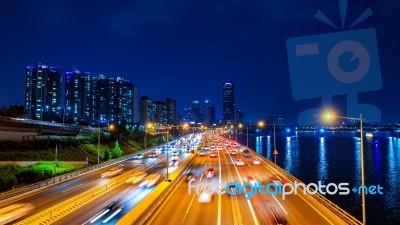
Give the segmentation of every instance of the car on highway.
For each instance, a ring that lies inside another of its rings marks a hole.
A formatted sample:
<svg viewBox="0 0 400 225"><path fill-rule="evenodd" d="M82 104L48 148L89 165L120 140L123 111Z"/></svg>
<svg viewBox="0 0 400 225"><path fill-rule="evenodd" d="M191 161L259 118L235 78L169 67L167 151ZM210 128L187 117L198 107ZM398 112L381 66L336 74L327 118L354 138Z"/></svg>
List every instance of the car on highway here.
<svg viewBox="0 0 400 225"><path fill-rule="evenodd" d="M258 185L258 181L255 176L248 176L248 181L251 185L256 186Z"/></svg>
<svg viewBox="0 0 400 225"><path fill-rule="evenodd" d="M237 153L237 151L235 150L231 150L230 153L232 155L236 155Z"/></svg>
<svg viewBox="0 0 400 225"><path fill-rule="evenodd" d="M198 202L201 203L209 203L211 201L212 195L208 193L205 192L203 188L201 188L198 195Z"/></svg>
<svg viewBox="0 0 400 225"><path fill-rule="evenodd" d="M230 195L238 195L238 191L235 189L237 189L236 185L230 184L232 185L228 185L227 187L227 191L228 190Z"/></svg>
<svg viewBox="0 0 400 225"><path fill-rule="evenodd" d="M139 171L139 172L134 173L131 177L126 180L126 183L129 183L136 184L142 181L147 175L147 173L143 171Z"/></svg>
<svg viewBox="0 0 400 225"><path fill-rule="evenodd" d="M154 152L151 152L149 156L149 157L156 158L157 156L158 155Z"/></svg>
<svg viewBox="0 0 400 225"><path fill-rule="evenodd" d="M155 174L151 174L146 177L139 185L139 187L151 187L155 185L160 179L161 178L160 174L156 173Z"/></svg>
<svg viewBox="0 0 400 225"><path fill-rule="evenodd" d="M185 180L188 182L189 181L192 179L195 179L195 173L191 171L187 173L186 176Z"/></svg>
<svg viewBox="0 0 400 225"><path fill-rule="evenodd" d="M282 185L283 184L287 183L282 179L283 178L278 175L277 175L275 176L278 181L281 181Z"/></svg>
<svg viewBox="0 0 400 225"><path fill-rule="evenodd" d="M105 218L102 222L102 223L106 223L122 210L122 209L124 206L125 202L121 199L117 199L108 205L90 221L90 223L94 223L101 218Z"/></svg>
<svg viewBox="0 0 400 225"><path fill-rule="evenodd" d="M261 164L260 160L256 158L253 159L253 164L256 165L257 165Z"/></svg>
<svg viewBox="0 0 400 225"><path fill-rule="evenodd" d="M177 167L178 165L178 160L176 159L172 159L169 164L169 166L173 167Z"/></svg>
<svg viewBox="0 0 400 225"><path fill-rule="evenodd" d="M111 177L121 174L123 170L123 168L117 167L113 167L111 168L106 172L102 174L101 173L101 177Z"/></svg>
<svg viewBox="0 0 400 225"><path fill-rule="evenodd" d="M237 158L235 162L236 165L238 166L242 165L240 166L244 166L244 162L241 158Z"/></svg>
<svg viewBox="0 0 400 225"><path fill-rule="evenodd" d="M213 149L210 153L210 158L213 158L217 157L217 154Z"/></svg>
<svg viewBox="0 0 400 225"><path fill-rule="evenodd" d="M144 157L143 154L140 153L134 156L133 155L133 159L142 159Z"/></svg>
<svg viewBox="0 0 400 225"><path fill-rule="evenodd" d="M12 204L2 208L0 208L0 224L6 224L11 222L26 215L31 212L34 208L33 204L29 203L15 203L17 204Z"/></svg>
<svg viewBox="0 0 400 225"><path fill-rule="evenodd" d="M276 177L278 176L272 175L270 177L270 181L277 185L279 185L280 181L282 184L282 181L281 180Z"/></svg>
<svg viewBox="0 0 400 225"><path fill-rule="evenodd" d="M177 151L175 151L171 154L174 156L178 156L179 154L179 152Z"/></svg>
<svg viewBox="0 0 400 225"><path fill-rule="evenodd" d="M248 149L244 149L243 152L243 156L247 157L251 155L249 150Z"/></svg>
<svg viewBox="0 0 400 225"><path fill-rule="evenodd" d="M215 172L213 168L209 168L206 172L205 175L206 173L206 178L213 178Z"/></svg>

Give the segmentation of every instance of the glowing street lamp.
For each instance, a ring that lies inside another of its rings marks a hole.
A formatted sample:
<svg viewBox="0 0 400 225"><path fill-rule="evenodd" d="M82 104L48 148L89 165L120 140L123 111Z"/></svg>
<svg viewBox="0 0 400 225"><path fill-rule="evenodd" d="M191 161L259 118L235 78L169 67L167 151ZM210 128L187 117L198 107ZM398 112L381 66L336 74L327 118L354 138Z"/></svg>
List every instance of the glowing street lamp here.
<svg viewBox="0 0 400 225"><path fill-rule="evenodd" d="M346 119L359 121L360 123L360 148L361 168L361 175L362 189L361 187L362 193L362 208L363 224L365 225L366 223L366 212L365 197L365 193L364 186L365 188L364 166L364 155L363 136L363 125L362 121L363 121L361 112L359 118L349 117L337 116L330 112L326 113L324 113L323 116L324 119L329 121L333 119L334 118L341 118Z"/></svg>

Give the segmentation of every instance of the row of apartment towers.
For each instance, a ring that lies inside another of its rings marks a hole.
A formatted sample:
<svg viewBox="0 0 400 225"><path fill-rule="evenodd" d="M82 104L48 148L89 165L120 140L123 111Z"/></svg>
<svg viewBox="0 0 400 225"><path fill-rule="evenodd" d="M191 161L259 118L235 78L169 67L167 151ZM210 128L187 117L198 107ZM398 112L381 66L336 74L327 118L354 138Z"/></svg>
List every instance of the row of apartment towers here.
<svg viewBox="0 0 400 225"><path fill-rule="evenodd" d="M72 124L93 125L102 125L112 123L136 123L136 110L137 88L130 81L126 80L121 76L114 78L108 78L102 74L94 76L89 72L84 72L78 69L74 69L65 73L63 78L60 67L51 67L45 64L39 64L35 66L27 66L25 77L25 114L32 119L63 122Z"/></svg>
<svg viewBox="0 0 400 225"><path fill-rule="evenodd" d="M89 72L84 72L78 69L66 72L63 79L60 67L51 67L45 64L40 63L35 66L27 66L25 80L25 114L32 119L48 121L56 121L64 123L73 124L90 125L95 126L99 125L103 126L112 123L120 123L132 124L137 123L137 87L129 81L120 76L113 78L109 78L102 74L94 76ZM177 124L176 101L167 97L163 104L166 110L161 123L168 124ZM147 111L147 108L141 106L141 111Z"/></svg>

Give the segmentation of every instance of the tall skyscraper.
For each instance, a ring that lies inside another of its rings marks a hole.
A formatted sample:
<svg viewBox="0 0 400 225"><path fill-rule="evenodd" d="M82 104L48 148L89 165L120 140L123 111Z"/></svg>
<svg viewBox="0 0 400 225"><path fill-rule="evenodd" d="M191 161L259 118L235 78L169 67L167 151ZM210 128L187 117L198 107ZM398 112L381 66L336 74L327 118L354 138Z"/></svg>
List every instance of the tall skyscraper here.
<svg viewBox="0 0 400 225"><path fill-rule="evenodd" d="M224 83L223 86L223 108L222 106L223 114L223 123L230 124L234 123L235 119L235 111L234 92L234 84L232 83Z"/></svg>
<svg viewBox="0 0 400 225"><path fill-rule="evenodd" d="M203 104L203 123L206 125L212 125L215 121L215 107L211 106L209 102L209 100L205 100Z"/></svg>
<svg viewBox="0 0 400 225"><path fill-rule="evenodd" d="M151 99L147 96L142 96L140 100L140 123L143 125L145 125L150 122L155 122L155 116L156 106L153 101L152 99Z"/></svg>
<svg viewBox="0 0 400 225"><path fill-rule="evenodd" d="M132 83L127 80L125 80L120 75L116 80L116 93L115 100L116 102L115 107L115 111L116 117L115 115L116 122L120 124L125 123L131 124L136 122L136 105L137 89Z"/></svg>
<svg viewBox="0 0 400 225"><path fill-rule="evenodd" d="M200 113L200 105L199 101L195 100L197 101L193 101L192 106L193 119L195 123L201 122Z"/></svg>
<svg viewBox="0 0 400 225"><path fill-rule="evenodd" d="M167 114L167 124L172 125L177 125L176 114L176 101L172 99L168 98L166 98L166 102L165 102Z"/></svg>
<svg viewBox="0 0 400 225"><path fill-rule="evenodd" d="M61 69L57 67L50 67L47 65L38 63L35 67L31 66L26 66L25 83L25 114L29 115L35 119L43 119L43 116L47 117L47 119L55 119L61 117L61 95L62 91L61 84L62 80L61 75Z"/></svg>
<svg viewBox="0 0 400 225"><path fill-rule="evenodd" d="M66 107L65 114L65 119L71 120L76 124L89 124L92 122L94 110L93 105L92 80L90 72L83 72L78 69L74 69L73 71L65 73L65 103L64 107Z"/></svg>
<svg viewBox="0 0 400 225"><path fill-rule="evenodd" d="M156 107L155 116L155 122L158 123L165 125L167 124L167 108L165 103L161 101L155 101L154 103Z"/></svg>

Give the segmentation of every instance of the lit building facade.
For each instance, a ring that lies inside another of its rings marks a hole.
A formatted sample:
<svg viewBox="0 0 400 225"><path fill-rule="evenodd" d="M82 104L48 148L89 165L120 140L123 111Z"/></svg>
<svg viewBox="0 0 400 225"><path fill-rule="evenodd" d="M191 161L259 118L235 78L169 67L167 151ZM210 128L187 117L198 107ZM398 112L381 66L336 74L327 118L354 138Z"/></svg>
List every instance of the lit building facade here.
<svg viewBox="0 0 400 225"><path fill-rule="evenodd" d="M234 91L234 84L232 83L225 83L224 82L222 91L223 97L222 95L223 106L222 104L223 123L230 124L234 123L235 119L235 110Z"/></svg>
<svg viewBox="0 0 400 225"><path fill-rule="evenodd" d="M62 90L61 86L62 80L61 69L57 67L50 67L47 65L38 63L35 67L31 66L26 66L25 79L25 104L24 109L26 114L30 116L34 119L42 120L44 116L46 120L52 119L52 120L61 118L61 102Z"/></svg>

